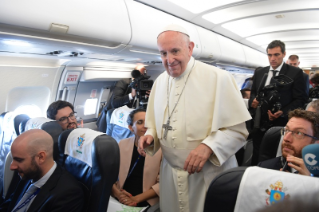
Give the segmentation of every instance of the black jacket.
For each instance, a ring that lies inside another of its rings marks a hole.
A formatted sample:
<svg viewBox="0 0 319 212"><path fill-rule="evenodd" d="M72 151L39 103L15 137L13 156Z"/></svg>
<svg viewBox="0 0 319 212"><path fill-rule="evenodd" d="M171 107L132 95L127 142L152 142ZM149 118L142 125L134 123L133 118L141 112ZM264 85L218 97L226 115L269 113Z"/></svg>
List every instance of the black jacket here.
<svg viewBox="0 0 319 212"><path fill-rule="evenodd" d="M306 84L304 79L302 70L298 68L288 65L284 63L279 73L279 75L283 74L293 79L293 84L286 86L280 90L281 97L280 102L282 106L281 110L283 111L283 116L286 121L288 120L287 117L289 111L299 108L302 108L306 102L308 98L306 91ZM251 96L249 102L250 110L253 114L253 110L254 110L251 106L252 101L256 98L259 86L260 86L264 74L269 72L270 67L268 66L255 72L251 92ZM274 126L283 126L280 124L278 125L274 124Z"/></svg>
<svg viewBox="0 0 319 212"><path fill-rule="evenodd" d="M58 166L57 166L55 170L46 183L42 187L40 191L35 198L29 207L28 212L81 212L84 206L84 190L81 184L70 174L65 170ZM15 206L22 197L29 186L32 180L20 180L15 191L7 201L3 203L0 207L0 212L12 211Z"/></svg>

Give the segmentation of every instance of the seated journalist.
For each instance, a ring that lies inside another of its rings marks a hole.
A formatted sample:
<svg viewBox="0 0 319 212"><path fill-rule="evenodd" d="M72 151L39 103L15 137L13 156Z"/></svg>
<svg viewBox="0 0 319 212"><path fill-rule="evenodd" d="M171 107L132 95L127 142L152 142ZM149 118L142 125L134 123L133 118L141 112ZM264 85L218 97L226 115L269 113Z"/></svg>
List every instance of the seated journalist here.
<svg viewBox="0 0 319 212"><path fill-rule="evenodd" d="M123 204L131 206L136 206L140 207L151 206L159 202L159 173L162 154L160 149L154 156L145 155L145 157L140 155L137 150L139 138L144 135L147 129L145 126L145 116L146 112L145 109L136 109L131 112L127 120L130 129L134 134L135 136L119 141L120 157L120 168L118 181L113 186L112 191L112 195L118 199Z"/></svg>
<svg viewBox="0 0 319 212"><path fill-rule="evenodd" d="M281 170L285 166L286 160L288 166L286 171L293 173L298 173L304 175L311 175L306 167L302 158L302 149L307 145L315 143L319 143L319 114L314 112L298 109L289 112L289 120L285 127L283 128L281 132L283 136L282 147L282 156L260 162L258 165L259 167L277 170Z"/></svg>
<svg viewBox="0 0 319 212"><path fill-rule="evenodd" d="M51 118L49 119L55 120L59 123L63 130L69 129L73 129L77 128L76 112L74 112L74 106L70 103L66 101L59 100L50 104L47 110L47 118Z"/></svg>
<svg viewBox="0 0 319 212"><path fill-rule="evenodd" d="M21 179L18 184L15 191L8 200L3 203L0 207L1 212L9 211L12 212L36 212L51 212L55 211L80 212L83 210L84 196L84 191L80 183L70 174L57 165L53 158L53 141L51 136L43 130L33 129L23 133L16 138L12 144L11 151L13 160L10 167L11 170L17 171Z"/></svg>

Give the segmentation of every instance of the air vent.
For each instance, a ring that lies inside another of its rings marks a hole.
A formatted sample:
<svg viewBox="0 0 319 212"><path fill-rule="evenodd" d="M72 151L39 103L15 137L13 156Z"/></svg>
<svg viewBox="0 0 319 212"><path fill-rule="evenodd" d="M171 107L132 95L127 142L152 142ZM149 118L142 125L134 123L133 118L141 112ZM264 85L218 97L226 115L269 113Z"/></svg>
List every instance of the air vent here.
<svg viewBox="0 0 319 212"><path fill-rule="evenodd" d="M57 33L66 34L69 28L69 26L60 24L52 23L50 28L50 32Z"/></svg>

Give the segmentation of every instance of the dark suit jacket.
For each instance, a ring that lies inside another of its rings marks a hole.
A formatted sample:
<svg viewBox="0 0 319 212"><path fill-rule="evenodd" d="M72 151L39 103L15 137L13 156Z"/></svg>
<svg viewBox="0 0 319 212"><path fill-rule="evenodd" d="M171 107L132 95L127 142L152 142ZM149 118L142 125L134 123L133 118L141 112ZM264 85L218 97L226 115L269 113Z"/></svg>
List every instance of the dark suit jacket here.
<svg viewBox="0 0 319 212"><path fill-rule="evenodd" d="M110 102L111 100L111 107L110 107L107 109L113 108L117 108L126 105L130 108L132 107L132 101L129 100L129 98L128 94L131 93L131 88L128 87L131 82L131 79L129 78L125 79L124 79L117 82L113 91L113 92Z"/></svg>
<svg viewBox="0 0 319 212"><path fill-rule="evenodd" d="M309 75L303 72L303 76L306 83L306 91L308 97L309 95Z"/></svg>
<svg viewBox="0 0 319 212"><path fill-rule="evenodd" d="M281 156L279 157L274 158L267 160L263 161L258 164L259 167L264 168L276 170L279 170L284 167L283 166L281 160Z"/></svg>
<svg viewBox="0 0 319 212"><path fill-rule="evenodd" d="M279 73L279 75L283 74L293 79L294 82L289 86L287 86L283 89L280 90L281 97L280 102L282 106L283 115L285 120L287 119L288 112L297 108L302 108L306 102L308 98L306 92L306 85L304 79L302 70L298 68L288 65L284 63ZM251 96L249 102L249 106L251 106L252 101L255 99L264 74L269 72L270 67L268 66L255 72L251 92ZM280 120L274 120L274 126L283 126L280 124L276 124L275 122ZM252 108L250 108L250 111L255 110ZM261 88L264 86L262 84ZM282 123L281 121L277 123Z"/></svg>
<svg viewBox="0 0 319 212"><path fill-rule="evenodd" d="M27 212L81 212L84 207L84 191L82 185L70 174L65 170L58 166L57 167L51 176L48 180L42 187L40 191L37 195L34 200L31 204ZM0 211L3 212L7 211L11 211L22 197L25 192L29 186L32 180L20 180L15 191L9 199L0 206Z"/></svg>

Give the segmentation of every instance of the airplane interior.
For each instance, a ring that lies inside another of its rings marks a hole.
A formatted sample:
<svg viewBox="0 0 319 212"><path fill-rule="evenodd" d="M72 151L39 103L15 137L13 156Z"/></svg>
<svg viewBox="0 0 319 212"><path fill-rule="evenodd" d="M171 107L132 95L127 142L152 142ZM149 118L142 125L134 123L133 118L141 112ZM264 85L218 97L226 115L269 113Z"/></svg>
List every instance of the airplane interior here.
<svg viewBox="0 0 319 212"><path fill-rule="evenodd" d="M10 152L11 144L17 136L31 129L42 129L50 134L54 141L54 160L82 182L91 196L87 198L85 211L108 211L109 201L112 186L118 179L120 159L118 144L120 140L132 136L130 129L119 129L110 122L113 110L106 109L118 80L131 78L132 70L139 65L145 66L147 75L154 81L165 71L157 43L157 36L167 24L176 24L185 28L195 45L192 56L196 60L227 71L235 80L239 91L247 78L251 78L256 68L269 66L266 48L272 40L282 40L286 46L286 54L283 61L287 61L290 55L299 55L300 67L308 76L319 73L319 0L226 0L222 1L204 0L95 0L88 1L62 0L49 1L33 0L0 0L0 164L0 181L1 203L12 194L19 180L18 174L10 170L12 159ZM251 161L253 145L250 136L245 145L236 155L239 167L225 172L217 177L208 189L203 211L257 211L245 206L250 201L239 196L243 191L238 185L249 184L245 177ZM47 118L47 109L50 104L58 100L67 101L73 105L79 127L76 136L80 137L85 132L92 133L92 160L90 164L74 156L65 154L67 148L66 143L72 133L65 131L54 121ZM282 141L281 126L266 132L261 145L262 149L260 153L263 160L275 158ZM270 182L271 178L284 179L286 173L275 174L271 172L263 171L266 182L259 181L252 185L251 190L261 186L264 197L261 201L271 202L270 193L275 190L276 179ZM313 188L319 187L315 177L309 178L309 182L304 185L303 192L313 182ZM249 173L253 179L262 175L254 173L262 169L255 167ZM290 183L305 182L304 176L293 177ZM293 196L294 192L285 188L279 191ZM159 204L155 208L150 207L147 211L160 211ZM266 143L266 139L275 141L271 144ZM78 172L79 168L87 171Z"/></svg>

